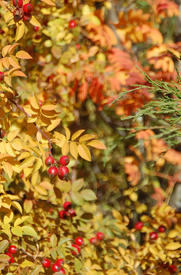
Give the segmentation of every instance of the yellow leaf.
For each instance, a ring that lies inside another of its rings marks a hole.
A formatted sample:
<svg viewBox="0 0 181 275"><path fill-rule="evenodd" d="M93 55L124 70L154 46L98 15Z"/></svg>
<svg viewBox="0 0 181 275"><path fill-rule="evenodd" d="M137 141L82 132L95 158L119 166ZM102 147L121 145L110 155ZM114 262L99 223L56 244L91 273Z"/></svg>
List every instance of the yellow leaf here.
<svg viewBox="0 0 181 275"><path fill-rule="evenodd" d="M6 173L8 174L9 178L11 178L13 174L13 170L11 164L7 162L3 162L3 167Z"/></svg>
<svg viewBox="0 0 181 275"><path fill-rule="evenodd" d="M72 136L71 140L73 141L81 135L85 130L83 129L76 131Z"/></svg>
<svg viewBox="0 0 181 275"><path fill-rule="evenodd" d="M17 76L22 77L27 77L26 74L25 74L21 71L17 70L15 71L10 75L13 77Z"/></svg>
<svg viewBox="0 0 181 275"><path fill-rule="evenodd" d="M115 219L119 220L121 222L122 221L122 217L120 213L116 210L113 210L112 213Z"/></svg>
<svg viewBox="0 0 181 275"><path fill-rule="evenodd" d="M56 106L56 105L51 104L47 104L42 106L42 110L47 111L54 111Z"/></svg>
<svg viewBox="0 0 181 275"><path fill-rule="evenodd" d="M71 136L70 130L66 127L65 126L66 139L69 140L70 138L70 134Z"/></svg>
<svg viewBox="0 0 181 275"><path fill-rule="evenodd" d="M8 57L10 58L8 59L11 66L12 66L17 69L19 69L20 68L18 60L15 56L10 56L12 57Z"/></svg>
<svg viewBox="0 0 181 275"><path fill-rule="evenodd" d="M69 145L68 141L65 141L62 147L62 153L63 155L67 155L69 151Z"/></svg>
<svg viewBox="0 0 181 275"><path fill-rule="evenodd" d="M2 50L2 56L5 57L6 56L8 52L11 47L11 45L9 45L5 46Z"/></svg>
<svg viewBox="0 0 181 275"><path fill-rule="evenodd" d="M12 231L13 235L20 237L22 237L22 233L23 233L22 227L18 226L16 227L12 227L11 229L11 233Z"/></svg>
<svg viewBox="0 0 181 275"><path fill-rule="evenodd" d="M168 250L176 250L180 248L181 248L181 243L179 242L171 242L167 244L165 248Z"/></svg>
<svg viewBox="0 0 181 275"><path fill-rule="evenodd" d="M84 136L80 137L79 141L80 143L94 138L97 136L94 134L85 134L87 135L82 135Z"/></svg>
<svg viewBox="0 0 181 275"><path fill-rule="evenodd" d="M56 119L50 122L52 123L47 127L47 131L52 131L54 129L60 124L61 120L60 118Z"/></svg>
<svg viewBox="0 0 181 275"><path fill-rule="evenodd" d="M16 41L20 40L23 36L25 32L25 26L23 22L17 24L17 28L16 32L15 41Z"/></svg>
<svg viewBox="0 0 181 275"><path fill-rule="evenodd" d="M21 50L16 53L16 57L22 59L31 59L33 58L29 55L30 54L25 51Z"/></svg>
<svg viewBox="0 0 181 275"><path fill-rule="evenodd" d="M35 109L39 109L40 108L37 100L36 97L31 97L29 101L30 101L31 106Z"/></svg>
<svg viewBox="0 0 181 275"><path fill-rule="evenodd" d="M85 144L79 144L78 147L78 152L80 156L84 159L88 161L91 161L91 156L90 152L88 148Z"/></svg>
<svg viewBox="0 0 181 275"><path fill-rule="evenodd" d="M47 194L47 190L41 186L39 185L35 187L36 190L39 194L44 195L46 196Z"/></svg>
<svg viewBox="0 0 181 275"><path fill-rule="evenodd" d="M19 130L20 129L9 132L7 136L7 140L10 142L18 135L19 131Z"/></svg>
<svg viewBox="0 0 181 275"><path fill-rule="evenodd" d="M21 168L22 169L32 166L35 160L35 158L36 157L32 156L28 158L27 158L22 162L20 166Z"/></svg>
<svg viewBox="0 0 181 275"><path fill-rule="evenodd" d="M55 6L55 3L51 0L40 0L43 2L51 6Z"/></svg>
<svg viewBox="0 0 181 275"><path fill-rule="evenodd" d="M102 149L102 150L106 149L106 145L105 147L104 143L100 142L102 141L97 140L93 140L88 143L86 144L97 149Z"/></svg>
<svg viewBox="0 0 181 275"><path fill-rule="evenodd" d="M11 144L9 143L4 143L7 153L11 156L14 156L15 158L16 155L13 149L12 148Z"/></svg>
<svg viewBox="0 0 181 275"><path fill-rule="evenodd" d="M14 51L19 44L20 43L15 43L11 45L8 52L9 55L12 55Z"/></svg>
<svg viewBox="0 0 181 275"><path fill-rule="evenodd" d="M41 27L41 25L37 19L33 16L32 15L30 22L29 20L30 24L33 24L31 25L35 26Z"/></svg>
<svg viewBox="0 0 181 275"><path fill-rule="evenodd" d="M77 159L78 155L78 147L76 143L77 142L70 142L70 152L72 156L76 159Z"/></svg>
<svg viewBox="0 0 181 275"><path fill-rule="evenodd" d="M12 201L12 206L14 206L22 215L22 209L21 205L17 202L16 201Z"/></svg>

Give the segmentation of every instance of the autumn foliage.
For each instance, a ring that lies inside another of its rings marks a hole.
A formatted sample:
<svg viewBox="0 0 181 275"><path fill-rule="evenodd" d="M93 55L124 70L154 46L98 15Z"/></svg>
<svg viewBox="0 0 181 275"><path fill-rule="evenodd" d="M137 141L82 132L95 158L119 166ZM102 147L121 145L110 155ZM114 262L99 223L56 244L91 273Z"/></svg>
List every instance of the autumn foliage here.
<svg viewBox="0 0 181 275"><path fill-rule="evenodd" d="M179 38L179 7L176 1L166 0L122 1L40 0L1 0L0 6L0 180L0 274L21 274L36 275L40 274L104 275L181 274L181 254L180 175L181 171L180 128L180 104L181 78L179 74L180 66L181 42Z"/></svg>

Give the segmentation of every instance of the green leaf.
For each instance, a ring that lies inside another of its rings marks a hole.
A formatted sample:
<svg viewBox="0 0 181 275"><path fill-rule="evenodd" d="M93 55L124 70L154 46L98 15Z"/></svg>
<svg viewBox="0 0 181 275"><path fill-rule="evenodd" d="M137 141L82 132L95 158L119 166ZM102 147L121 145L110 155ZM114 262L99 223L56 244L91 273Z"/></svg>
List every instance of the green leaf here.
<svg viewBox="0 0 181 275"><path fill-rule="evenodd" d="M79 191L83 186L84 184L84 180L83 179L79 179L75 181L72 183L72 191L75 192Z"/></svg>
<svg viewBox="0 0 181 275"><path fill-rule="evenodd" d="M18 226L14 227L13 228L12 226L11 231L13 234L14 235L20 237L22 237L23 233L22 227Z"/></svg>
<svg viewBox="0 0 181 275"><path fill-rule="evenodd" d="M88 189L83 190L81 192L81 196L82 196L84 200L88 201L92 201L97 199L96 195L95 194L92 190Z"/></svg>
<svg viewBox="0 0 181 275"><path fill-rule="evenodd" d="M42 265L40 265L36 266L36 268L29 274L32 275L37 275L41 272L43 272L43 270Z"/></svg>
<svg viewBox="0 0 181 275"><path fill-rule="evenodd" d="M53 235L51 235L50 239L51 245L52 247L56 247L57 245L57 237L54 233Z"/></svg>
<svg viewBox="0 0 181 275"><path fill-rule="evenodd" d="M71 238L65 238L61 239L58 243L58 246L61 246L62 244L72 240Z"/></svg>
<svg viewBox="0 0 181 275"><path fill-rule="evenodd" d="M4 254L0 254L0 262L8 262L9 258L9 256Z"/></svg>
<svg viewBox="0 0 181 275"><path fill-rule="evenodd" d="M38 235L34 229L30 226L24 226L22 227L23 233L23 235L26 235L31 236L37 239L38 239Z"/></svg>
<svg viewBox="0 0 181 275"><path fill-rule="evenodd" d="M4 240L0 242L0 253L5 251L9 244L8 240Z"/></svg>

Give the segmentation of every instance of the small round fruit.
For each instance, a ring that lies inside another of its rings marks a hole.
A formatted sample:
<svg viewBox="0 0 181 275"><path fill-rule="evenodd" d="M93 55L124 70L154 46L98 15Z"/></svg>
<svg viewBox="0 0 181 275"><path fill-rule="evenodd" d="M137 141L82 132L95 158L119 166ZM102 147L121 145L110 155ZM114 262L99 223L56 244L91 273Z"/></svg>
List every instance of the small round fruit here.
<svg viewBox="0 0 181 275"><path fill-rule="evenodd" d="M150 240L155 240L159 237L158 236L157 232L152 232L148 235L150 236Z"/></svg>
<svg viewBox="0 0 181 275"><path fill-rule="evenodd" d="M141 230L144 225L143 222L139 221L135 224L135 229L137 230Z"/></svg>
<svg viewBox="0 0 181 275"><path fill-rule="evenodd" d="M172 274L176 272L177 272L177 267L174 265L170 265L168 269L169 269L170 273Z"/></svg>
<svg viewBox="0 0 181 275"><path fill-rule="evenodd" d="M14 263L15 262L14 258L11 253L7 252L8 253L4 253L10 257L8 261L10 263Z"/></svg>
<svg viewBox="0 0 181 275"><path fill-rule="evenodd" d="M76 27L77 26L77 22L75 20L71 20L70 22L69 20L69 28L72 29Z"/></svg>
<svg viewBox="0 0 181 275"><path fill-rule="evenodd" d="M55 263L60 266L64 264L64 260L60 258L61 259L57 259Z"/></svg>
<svg viewBox="0 0 181 275"><path fill-rule="evenodd" d="M18 250L18 248L16 246L12 245L10 245L8 249L8 252L12 254L15 254Z"/></svg>
<svg viewBox="0 0 181 275"><path fill-rule="evenodd" d="M84 243L84 241L82 237L76 237L75 240L75 244L79 245L77 246L82 246Z"/></svg>
<svg viewBox="0 0 181 275"><path fill-rule="evenodd" d="M67 212L65 210L61 210L60 212L59 210L59 216L61 219L65 219L67 216Z"/></svg>
<svg viewBox="0 0 181 275"><path fill-rule="evenodd" d="M3 81L4 77L4 73L0 71L0 81Z"/></svg>
<svg viewBox="0 0 181 275"><path fill-rule="evenodd" d="M97 232L96 234L96 238L99 240L103 240L105 237L104 233L100 232Z"/></svg>
<svg viewBox="0 0 181 275"><path fill-rule="evenodd" d="M76 248L77 252L75 250L71 250L72 255L76 255L75 256L79 254L80 254L80 247L76 244L72 244L72 247Z"/></svg>
<svg viewBox="0 0 181 275"><path fill-rule="evenodd" d="M58 272L60 270L60 266L55 263L52 265L52 271L54 272Z"/></svg>
<svg viewBox="0 0 181 275"><path fill-rule="evenodd" d="M23 21L30 21L31 17L32 17L31 14L25 14L23 17Z"/></svg>
<svg viewBox="0 0 181 275"><path fill-rule="evenodd" d="M59 174L59 178L61 179L64 179L68 176L69 172L69 171L68 167L64 166L60 166L62 167L59 167L59 172L58 170Z"/></svg>
<svg viewBox="0 0 181 275"><path fill-rule="evenodd" d="M76 44L76 49L79 50L81 46L80 44Z"/></svg>
<svg viewBox="0 0 181 275"><path fill-rule="evenodd" d="M68 212L71 217L75 217L76 215L76 213L74 209L69 209Z"/></svg>
<svg viewBox="0 0 181 275"><path fill-rule="evenodd" d="M89 242L92 244L97 244L97 240L98 241L96 237L93 237L89 239Z"/></svg>
<svg viewBox="0 0 181 275"><path fill-rule="evenodd" d="M66 210L68 210L72 208L72 203L68 201L67 201L63 204L63 208Z"/></svg>
<svg viewBox="0 0 181 275"><path fill-rule="evenodd" d="M68 156L64 155L62 157L61 156L59 161L62 166L64 166L68 165L68 164L70 160Z"/></svg>
<svg viewBox="0 0 181 275"><path fill-rule="evenodd" d="M160 226L159 226L158 230L160 233L164 233L166 231L166 227L162 225Z"/></svg>
<svg viewBox="0 0 181 275"><path fill-rule="evenodd" d="M23 6L23 10L25 14L31 14L32 10L33 12L33 8L32 4L28 3L24 5Z"/></svg>
<svg viewBox="0 0 181 275"><path fill-rule="evenodd" d="M62 274L66 274L65 269L64 268L60 268L60 269L59 273Z"/></svg>
<svg viewBox="0 0 181 275"><path fill-rule="evenodd" d="M36 32L40 31L39 30L39 27L38 26L34 26L35 33Z"/></svg>
<svg viewBox="0 0 181 275"><path fill-rule="evenodd" d="M55 163L55 161L53 157L52 156L48 156L45 160L45 164L48 166L49 166Z"/></svg>
<svg viewBox="0 0 181 275"><path fill-rule="evenodd" d="M13 0L13 6L15 6L16 8L16 6L20 8L21 8L23 4L23 0Z"/></svg>
<svg viewBox="0 0 181 275"><path fill-rule="evenodd" d="M49 259L45 258L44 258L42 262L43 267L48 268L50 267L51 263L51 261Z"/></svg>
<svg viewBox="0 0 181 275"><path fill-rule="evenodd" d="M49 175L54 177L55 176L58 174L58 168L54 166L51 166L48 170Z"/></svg>

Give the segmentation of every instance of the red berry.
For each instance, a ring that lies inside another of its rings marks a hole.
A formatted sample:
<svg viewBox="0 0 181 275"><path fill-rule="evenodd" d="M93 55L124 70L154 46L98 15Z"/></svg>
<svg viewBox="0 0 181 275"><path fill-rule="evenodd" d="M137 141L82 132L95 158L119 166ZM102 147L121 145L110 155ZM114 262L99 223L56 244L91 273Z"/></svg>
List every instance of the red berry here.
<svg viewBox="0 0 181 275"><path fill-rule="evenodd" d="M76 244L72 244L72 247L76 248L77 252L75 250L71 250L72 255L76 255L80 254L80 247Z"/></svg>
<svg viewBox="0 0 181 275"><path fill-rule="evenodd" d="M55 163L55 161L53 157L52 156L48 156L45 160L45 164L48 166L49 166Z"/></svg>
<svg viewBox="0 0 181 275"><path fill-rule="evenodd" d="M148 235L150 236L150 240L155 240L159 237L158 236L157 232L152 232Z"/></svg>
<svg viewBox="0 0 181 275"><path fill-rule="evenodd" d="M74 209L69 209L68 212L72 218L73 217L76 216L76 213Z"/></svg>
<svg viewBox="0 0 181 275"><path fill-rule="evenodd" d="M160 233L164 233L166 231L166 227L162 225L160 226L159 226L158 230Z"/></svg>
<svg viewBox="0 0 181 275"><path fill-rule="evenodd" d="M50 259L44 258L42 262L43 267L48 268L50 267L51 261L49 260Z"/></svg>
<svg viewBox="0 0 181 275"><path fill-rule="evenodd" d="M23 4L23 0L13 0L13 4L16 8L17 5L20 9L21 8Z"/></svg>
<svg viewBox="0 0 181 275"><path fill-rule="evenodd" d="M54 177L55 176L58 174L58 168L54 166L53 166L49 168L48 171L49 175Z"/></svg>
<svg viewBox="0 0 181 275"><path fill-rule="evenodd" d="M60 266L63 264L64 264L64 260L62 259L57 259L55 263Z"/></svg>
<svg viewBox="0 0 181 275"><path fill-rule="evenodd" d="M8 253L4 253L10 257L11 258L7 261L10 263L14 263L15 262L14 258L10 252L6 252Z"/></svg>
<svg viewBox="0 0 181 275"><path fill-rule="evenodd" d="M38 26L34 26L34 29L37 33L39 31L39 27Z"/></svg>
<svg viewBox="0 0 181 275"><path fill-rule="evenodd" d="M55 263L52 265L52 271L54 272L58 272L60 270L60 266Z"/></svg>
<svg viewBox="0 0 181 275"><path fill-rule="evenodd" d="M33 12L33 8L32 4L28 3L24 5L23 6L23 10L25 14L31 14L32 10Z"/></svg>
<svg viewBox="0 0 181 275"><path fill-rule="evenodd" d="M97 244L97 238L95 237L93 237L89 239L89 242L92 244Z"/></svg>
<svg viewBox="0 0 181 275"><path fill-rule="evenodd" d="M71 28L71 29L76 27L77 25L76 21L75 20L71 20L70 22L69 20L69 28Z"/></svg>
<svg viewBox="0 0 181 275"><path fill-rule="evenodd" d="M0 131L0 136L2 139L5 135L6 134L4 130L2 128Z"/></svg>
<svg viewBox="0 0 181 275"><path fill-rule="evenodd" d="M84 243L83 238L81 237L76 237L75 240L75 244L79 245L77 246L82 246Z"/></svg>
<svg viewBox="0 0 181 275"><path fill-rule="evenodd" d="M81 46L80 44L76 44L76 49L79 50Z"/></svg>
<svg viewBox="0 0 181 275"><path fill-rule="evenodd" d="M60 272L59 270L60 274L66 274L65 269L64 268L60 268Z"/></svg>
<svg viewBox="0 0 181 275"><path fill-rule="evenodd" d="M59 158L61 159L59 161L62 166L64 166L68 165L69 161L70 161L68 156L65 155Z"/></svg>
<svg viewBox="0 0 181 275"><path fill-rule="evenodd" d="M12 254L15 254L18 250L18 248L16 246L12 245L10 245L8 249L8 252Z"/></svg>
<svg viewBox="0 0 181 275"><path fill-rule="evenodd" d="M4 73L0 71L0 80L1 82L4 78Z"/></svg>
<svg viewBox="0 0 181 275"><path fill-rule="evenodd" d="M100 232L97 232L96 234L96 238L99 240L103 240L105 237L104 233Z"/></svg>
<svg viewBox="0 0 181 275"><path fill-rule="evenodd" d="M60 179L64 179L68 176L69 172L69 171L68 167L64 166L60 166L62 167L59 167L59 177Z"/></svg>
<svg viewBox="0 0 181 275"><path fill-rule="evenodd" d="M141 230L144 225L141 221L137 222L135 225L135 229L137 230Z"/></svg>
<svg viewBox="0 0 181 275"><path fill-rule="evenodd" d="M26 21L30 21L31 17L31 15L30 14L26 14L23 16L23 20Z"/></svg>
<svg viewBox="0 0 181 275"><path fill-rule="evenodd" d="M66 210L71 209L72 205L72 203L68 201L67 201L63 204L63 208Z"/></svg>
<svg viewBox="0 0 181 275"><path fill-rule="evenodd" d="M169 268L169 270L171 274L177 272L177 267L174 265L170 265Z"/></svg>
<svg viewBox="0 0 181 275"><path fill-rule="evenodd" d="M67 212L65 210L61 210L60 212L59 210L59 216L61 219L65 219L67 216Z"/></svg>

